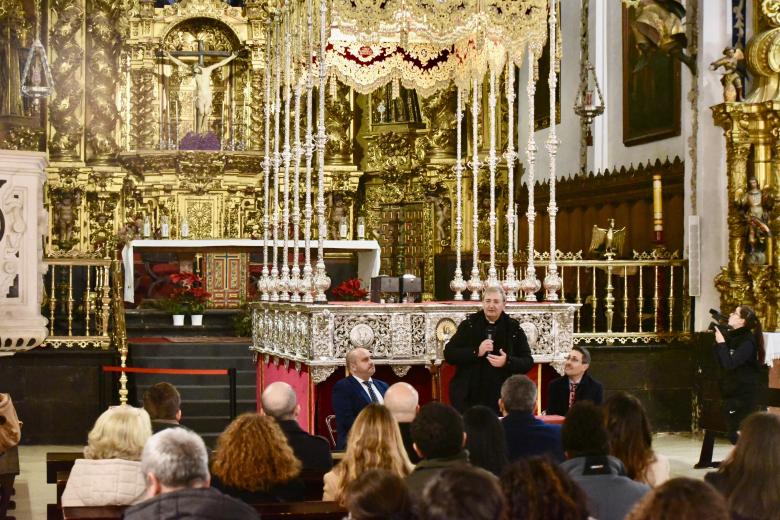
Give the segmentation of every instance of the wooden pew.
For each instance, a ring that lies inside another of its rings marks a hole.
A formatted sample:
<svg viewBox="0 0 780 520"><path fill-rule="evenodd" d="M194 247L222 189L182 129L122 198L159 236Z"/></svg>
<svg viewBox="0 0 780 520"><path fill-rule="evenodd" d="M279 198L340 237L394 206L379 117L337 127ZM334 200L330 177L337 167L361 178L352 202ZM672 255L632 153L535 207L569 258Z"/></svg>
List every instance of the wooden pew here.
<svg viewBox="0 0 780 520"><path fill-rule="evenodd" d="M89 506L87 507L66 507L62 508L63 516L64 520L110 520L121 519L124 511L128 506Z"/></svg>
<svg viewBox="0 0 780 520"><path fill-rule="evenodd" d="M263 520L288 520L292 519L315 520L340 520L347 515L347 511L335 502L311 501L307 502L274 503L258 504L252 504Z"/></svg>
<svg viewBox="0 0 780 520"><path fill-rule="evenodd" d="M57 473L62 471L69 472L72 468L76 459L84 458L83 452L48 452L46 455L46 482L52 484L57 484Z"/></svg>
<svg viewBox="0 0 780 520"><path fill-rule="evenodd" d="M312 501L312 502L276 503L252 504L263 520L289 520L293 519L312 520L341 520L348 512L335 502ZM62 508L64 520L114 520L121 519L126 506L108 506L96 507L66 507Z"/></svg>

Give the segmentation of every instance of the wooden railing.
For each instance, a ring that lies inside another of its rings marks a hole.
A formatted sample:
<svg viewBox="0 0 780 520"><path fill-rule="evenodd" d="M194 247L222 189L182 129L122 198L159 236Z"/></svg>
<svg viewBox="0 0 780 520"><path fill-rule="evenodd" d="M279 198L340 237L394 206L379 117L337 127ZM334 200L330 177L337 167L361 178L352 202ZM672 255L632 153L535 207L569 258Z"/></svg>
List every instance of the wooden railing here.
<svg viewBox="0 0 780 520"><path fill-rule="evenodd" d="M124 319L124 309L121 294L121 265L116 259L92 257L51 257L44 260L48 268L45 278L45 292L41 312L48 320L48 335L42 345L54 348L89 348L126 350L127 343Z"/></svg>

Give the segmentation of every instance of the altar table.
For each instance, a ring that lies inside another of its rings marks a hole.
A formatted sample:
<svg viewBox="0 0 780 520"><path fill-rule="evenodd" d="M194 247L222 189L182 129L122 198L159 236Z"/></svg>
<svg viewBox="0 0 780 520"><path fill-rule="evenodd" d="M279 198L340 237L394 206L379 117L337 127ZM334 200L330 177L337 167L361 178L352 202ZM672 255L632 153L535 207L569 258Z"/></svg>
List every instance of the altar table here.
<svg viewBox="0 0 780 520"><path fill-rule="evenodd" d="M124 301L134 303L134 267L133 254L135 248L152 249L165 249L179 251L192 251L201 252L231 249L261 250L266 243L262 240L242 239L201 239L197 240L181 239L138 239L132 241L123 248L122 255L124 274ZM369 285L371 277L379 275L380 265L380 246L376 240L324 240L324 251L341 251L356 252L358 257L358 276L366 287ZM317 252L317 242L312 240L312 262L316 262ZM273 240L267 242L269 248L273 246ZM303 253L303 241L298 247ZM282 249L282 242L277 241L278 247ZM292 242L287 246L292 253Z"/></svg>
<svg viewBox="0 0 780 520"><path fill-rule="evenodd" d="M263 389L272 382L285 381L295 389L302 412L299 418L302 428L325 435L325 417L333 412L330 400L333 385L345 375L345 354L356 346L369 349L377 368L375 377L391 384L401 380L411 383L419 391L421 404L434 399L448 401L448 385L455 368L443 363L443 348L461 321L469 314L481 309L481 302L462 301L458 302L440 302L381 304L366 302L335 302L324 304L261 302L252 303L253 345L250 349L255 353L257 365L257 388L258 400ZM514 302L507 304L505 311L518 320L526 334L536 366L527 375L538 383L541 399L546 399L546 382L562 372L566 356L573 346L573 318L577 305L566 303L536 303Z"/></svg>

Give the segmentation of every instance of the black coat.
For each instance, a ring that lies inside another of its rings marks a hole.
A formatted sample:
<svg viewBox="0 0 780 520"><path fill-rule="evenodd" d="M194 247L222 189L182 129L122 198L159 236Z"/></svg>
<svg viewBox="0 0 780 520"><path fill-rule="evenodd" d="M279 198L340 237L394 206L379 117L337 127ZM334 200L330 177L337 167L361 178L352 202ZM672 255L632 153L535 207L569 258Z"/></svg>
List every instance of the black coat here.
<svg viewBox="0 0 780 520"><path fill-rule="evenodd" d="M486 356L478 357L479 344L487 337L486 328L489 324L482 310L469 316L460 323L457 330L444 349L444 358L448 363L457 367L456 373L450 384L450 399L453 406L462 412L474 405L485 405L498 412L498 400L503 382L512 374L524 374L530 370L534 363L526 337L518 321L502 312L495 324L496 330L494 338L494 354L498 354L499 349L503 350L508 356L506 365L499 368L493 367L488 361Z"/></svg>
<svg viewBox="0 0 780 520"><path fill-rule="evenodd" d="M216 520L226 518L237 520L250 520L259 518L254 508L213 488L188 488L156 496L126 509L123 518L129 520Z"/></svg>
<svg viewBox="0 0 780 520"><path fill-rule="evenodd" d="M548 415L558 415L565 416L569 409L569 378L564 376L551 381L548 386L548 402L546 410ZM591 401L599 406L603 401L603 386L586 372L583 376L578 386L575 391L575 402L584 401Z"/></svg>
<svg viewBox="0 0 780 520"><path fill-rule="evenodd" d="M763 374L761 363L758 359L756 341L752 331L744 326L740 328L730 331L725 338L726 343L716 343L715 353L720 365L724 370L721 382L721 389L723 397L727 399L737 399L751 405L756 402L758 393L761 386L767 383L761 379Z"/></svg>
<svg viewBox="0 0 780 520"><path fill-rule="evenodd" d="M295 455L301 462L303 471L320 471L324 473L332 469L333 463L330 451L330 446L327 440L323 437L310 435L300 427L297 421L293 420L283 420L277 422L287 437L288 442L292 448Z"/></svg>

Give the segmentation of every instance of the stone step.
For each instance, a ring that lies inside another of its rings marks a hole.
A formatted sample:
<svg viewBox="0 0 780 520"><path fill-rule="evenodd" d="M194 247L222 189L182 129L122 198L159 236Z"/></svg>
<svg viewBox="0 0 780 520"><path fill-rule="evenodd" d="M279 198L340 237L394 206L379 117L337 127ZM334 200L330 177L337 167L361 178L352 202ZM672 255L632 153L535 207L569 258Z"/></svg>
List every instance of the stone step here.
<svg viewBox="0 0 780 520"><path fill-rule="evenodd" d="M186 357L194 355L201 356L209 356L220 357L225 356L238 357L243 356L251 360L251 354L249 350L252 342L248 341L241 343L221 343L218 338L211 342L134 342L131 337L129 340L129 350L135 355L140 355L144 357L164 356L169 357Z"/></svg>
<svg viewBox="0 0 780 520"><path fill-rule="evenodd" d="M183 402L191 401L210 400L229 400L229 387L223 383L210 385L200 385L178 384L174 383L181 395ZM239 401L250 401L254 402L256 398L256 386L253 378L250 384L237 384L236 391L236 396ZM144 393L151 385L137 384L136 387L139 401Z"/></svg>

